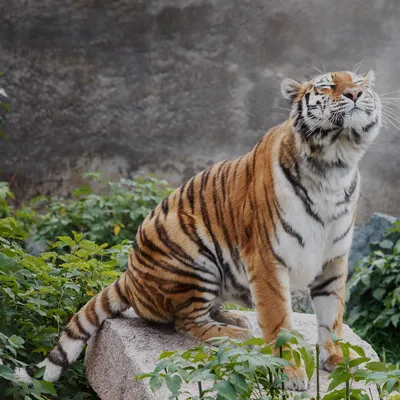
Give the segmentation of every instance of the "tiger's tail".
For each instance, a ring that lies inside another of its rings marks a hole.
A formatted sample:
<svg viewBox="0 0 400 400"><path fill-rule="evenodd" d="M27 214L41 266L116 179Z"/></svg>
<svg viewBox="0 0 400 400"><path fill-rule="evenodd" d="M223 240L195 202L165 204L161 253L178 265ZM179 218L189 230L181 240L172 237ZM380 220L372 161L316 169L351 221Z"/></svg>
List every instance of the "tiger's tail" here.
<svg viewBox="0 0 400 400"><path fill-rule="evenodd" d="M123 275L97 295L92 298L79 312L74 315L63 332L60 339L57 344L44 360L34 367L18 368L15 370L15 374L19 380L30 383L36 370L42 367L46 367L42 379L52 382L57 381L68 369L72 363L76 361L80 354L83 347L100 326L104 320L116 317L123 311L129 308L130 306L125 285L125 273Z"/></svg>

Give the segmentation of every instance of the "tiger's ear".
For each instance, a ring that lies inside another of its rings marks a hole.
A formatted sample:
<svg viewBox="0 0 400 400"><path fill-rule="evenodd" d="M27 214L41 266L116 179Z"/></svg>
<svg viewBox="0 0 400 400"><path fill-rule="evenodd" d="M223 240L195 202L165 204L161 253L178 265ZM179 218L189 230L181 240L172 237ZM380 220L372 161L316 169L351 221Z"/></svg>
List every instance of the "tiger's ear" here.
<svg viewBox="0 0 400 400"><path fill-rule="evenodd" d="M364 78L367 82L369 86L373 86L375 82L375 72L372 70L370 70L370 71L365 74L364 73Z"/></svg>
<svg viewBox="0 0 400 400"><path fill-rule="evenodd" d="M298 82L294 80L289 78L286 78L282 81L281 86L281 92L284 98L292 102L293 102L296 96L297 96L302 85Z"/></svg>

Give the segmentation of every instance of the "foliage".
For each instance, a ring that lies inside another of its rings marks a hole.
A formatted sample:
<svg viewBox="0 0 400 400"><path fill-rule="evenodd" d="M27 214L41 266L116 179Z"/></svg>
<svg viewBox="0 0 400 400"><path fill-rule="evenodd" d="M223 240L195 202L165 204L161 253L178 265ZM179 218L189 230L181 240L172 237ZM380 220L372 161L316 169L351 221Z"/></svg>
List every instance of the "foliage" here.
<svg viewBox="0 0 400 400"><path fill-rule="evenodd" d="M400 222L395 222L390 231L386 233L384 240L371 244L371 253L359 263L348 284L348 290L351 295L347 313L347 322L356 330L359 335L371 343L383 358L395 362L399 360L400 348Z"/></svg>
<svg viewBox="0 0 400 400"><path fill-rule="evenodd" d="M12 211L12 207L9 205L8 200L10 199L14 199L14 195L13 194L9 188L9 185L5 182L0 182L0 218L4 218L10 216Z"/></svg>
<svg viewBox="0 0 400 400"><path fill-rule="evenodd" d="M128 241L110 248L105 244L100 246L83 238L82 233L73 233L73 237L59 236L51 251L34 256L26 252L18 242L27 235L13 218L0 219L0 357L7 365L0 365L0 387L6 391L5 395L17 399L32 399L46 398L47 394L57 394L62 399L85 399L94 398L84 378L84 370L82 362L77 362L61 383L55 384L56 390L51 383L36 380L32 389L16 381L12 371L13 367L28 364L34 364L42 360L49 351L72 315L77 311L96 293L119 276L127 262L127 258L131 245Z"/></svg>
<svg viewBox="0 0 400 400"><path fill-rule="evenodd" d="M308 394L294 395L285 391L282 384L287 377L283 371L284 366L303 363L310 379L314 369L314 359L303 339L297 334L282 330L273 344L267 346L261 338L255 338L244 341L238 340L219 339L212 342L210 346L201 345L180 353L176 351L166 351L161 354L159 362L153 372L147 373L137 376L137 380L149 378L150 389L154 392L160 389L164 383L171 394L170 399L213 400L261 399L266 400L294 399L309 398ZM380 398L396 400L397 392L400 388L400 369L393 365L372 361L366 356L363 348L336 339L343 353L344 359L329 376L330 384L327 393L322 400L373 400L370 388L376 385ZM187 383L198 386L198 395L193 396L184 388ZM317 396L310 400L321 400L319 375L317 368ZM316 359L315 364L319 365L319 346L316 344ZM363 382L362 389L353 388L354 382ZM273 355L279 347L281 349L280 356Z"/></svg>
<svg viewBox="0 0 400 400"><path fill-rule="evenodd" d="M139 176L134 179L127 179L121 178L119 182L110 182L103 179L101 173L90 173L83 176L92 179L102 194L96 194L90 185L86 185L73 191L73 199L67 200L55 197L42 197L32 200L32 207L41 211L37 214L38 222L36 226L36 240L44 240L51 244L58 235L67 236L73 231L82 233L84 239L92 240L98 244L107 243L111 245L119 243L124 239L133 240L139 225L146 216L161 200L171 192L165 181L159 180L152 176Z"/></svg>
<svg viewBox="0 0 400 400"><path fill-rule="evenodd" d="M269 398L284 399L286 394L281 389L283 384L287 377L283 372L284 367L290 366L291 359L299 366L302 358L310 378L314 369L314 360L311 349L300 335L283 330L279 334L274 346L265 345L263 339L255 338L244 341L223 338L211 341L208 346L199 346L186 351L180 354L175 351L162 353L158 364L153 372L140 375L139 379L150 378L149 382L150 388L154 391L159 390L164 382L171 393L171 399L179 398L203 400L214 399L223 400L250 399L265 399ZM199 392L198 396L192 397L184 388L183 383L198 384ZM282 357L279 356L279 350L283 346L281 353ZM295 345L292 349L289 345ZM278 356L274 355L278 351Z"/></svg>

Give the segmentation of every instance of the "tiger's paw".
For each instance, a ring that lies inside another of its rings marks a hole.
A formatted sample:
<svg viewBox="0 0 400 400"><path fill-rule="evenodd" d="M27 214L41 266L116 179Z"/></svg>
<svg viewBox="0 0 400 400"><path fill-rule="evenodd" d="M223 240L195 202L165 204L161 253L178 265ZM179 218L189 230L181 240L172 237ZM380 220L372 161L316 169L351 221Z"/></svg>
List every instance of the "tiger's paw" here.
<svg viewBox="0 0 400 400"><path fill-rule="evenodd" d="M228 310L218 309L213 311L211 315L216 321L235 326L243 328L251 331L251 325L248 318L243 314Z"/></svg>
<svg viewBox="0 0 400 400"><path fill-rule="evenodd" d="M288 378L284 383L285 389L292 391L303 391L307 390L309 382L305 369L306 368L300 367L297 368L293 367L286 367L284 371Z"/></svg>
<svg viewBox="0 0 400 400"><path fill-rule="evenodd" d="M328 346L322 349L320 356L320 369L327 370L325 371L332 372L336 368L337 364L344 361L344 357L343 357L341 348L338 346ZM350 349L350 359L354 359L360 357L354 351Z"/></svg>

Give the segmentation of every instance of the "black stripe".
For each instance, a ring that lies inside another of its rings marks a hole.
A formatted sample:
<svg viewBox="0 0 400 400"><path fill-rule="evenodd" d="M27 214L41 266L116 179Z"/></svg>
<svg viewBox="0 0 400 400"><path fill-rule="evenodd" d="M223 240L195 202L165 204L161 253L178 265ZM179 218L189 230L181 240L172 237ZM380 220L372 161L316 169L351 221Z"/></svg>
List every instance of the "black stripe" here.
<svg viewBox="0 0 400 400"><path fill-rule="evenodd" d="M82 339L86 342L90 337L91 336L89 332L88 333L82 325L80 321L80 318L78 313L75 321L79 331L84 339Z"/></svg>
<svg viewBox="0 0 400 400"><path fill-rule="evenodd" d="M277 234L277 229L275 221L273 217L271 207L268 198L268 194L267 189L265 184L264 183L265 200L266 198L267 207L271 223L272 223L274 232L275 239L279 245L279 238Z"/></svg>
<svg viewBox="0 0 400 400"><path fill-rule="evenodd" d="M310 216L324 227L324 223L319 215L312 210L311 206L313 203L309 196L307 191L303 185L298 181L296 179L293 175L289 169L280 162L280 166L286 178L291 185L295 193L300 199L302 202L306 212Z"/></svg>
<svg viewBox="0 0 400 400"><path fill-rule="evenodd" d="M214 295L217 296L219 295L219 290L212 289L205 287L207 286L202 286L194 284L187 284L181 283L178 285L164 290L165 294L166 293L172 294L185 293L192 291L196 291L204 293L209 293Z"/></svg>
<svg viewBox="0 0 400 400"><path fill-rule="evenodd" d="M215 248L216 257L216 261L217 261L216 265L219 271L221 282L223 279L223 271L222 273L223 267L222 268L223 261L222 252L211 225L209 216L208 214L206 202L204 198L204 191L207 185L208 178L209 176L210 170L206 170L203 174L202 177L199 197L201 213L204 223L210 235Z"/></svg>
<svg viewBox="0 0 400 400"><path fill-rule="evenodd" d="M194 193L194 179L196 178L192 177L190 181L188 187L187 192L186 190L187 198L188 198L192 213L194 213L195 204Z"/></svg>
<svg viewBox="0 0 400 400"><path fill-rule="evenodd" d="M331 222L335 221L348 214L348 209L346 208L342 210L342 211L335 215L331 217L329 221Z"/></svg>
<svg viewBox="0 0 400 400"><path fill-rule="evenodd" d="M64 367L68 367L69 363L68 361L67 354L60 343L58 343L56 347L50 352L47 358L54 364L58 366Z"/></svg>
<svg viewBox="0 0 400 400"><path fill-rule="evenodd" d="M217 326L221 325L223 324L214 323L212 324L211 325L211 326L202 333L202 337L203 336L209 331L213 328Z"/></svg>
<svg viewBox="0 0 400 400"><path fill-rule="evenodd" d="M168 197L167 197L163 199L161 203L162 211L163 211L165 215L167 215L169 210Z"/></svg>
<svg viewBox="0 0 400 400"><path fill-rule="evenodd" d="M25 368L27 374L32 378L34 378L34 374L36 373L39 368L35 366L29 366Z"/></svg>
<svg viewBox="0 0 400 400"><path fill-rule="evenodd" d="M145 252L141 252L138 256L138 260L142 266L149 268L150 270L161 269L175 275L194 278L205 283L215 284L216 282L207 279L195 273L194 270L190 271L184 271L164 262L159 259L155 260L150 255ZM145 263L147 259L151 264ZM212 275L212 271L207 272Z"/></svg>
<svg viewBox="0 0 400 400"><path fill-rule="evenodd" d="M176 311L177 312L179 312L190 306L194 303L210 303L212 302L208 299L200 297L191 297L184 302L177 306Z"/></svg>
<svg viewBox="0 0 400 400"><path fill-rule="evenodd" d="M304 241L302 237L283 217L280 211L280 208L279 203L276 197L274 197L274 203L276 208L276 212L281 225L282 226L286 233L295 238L298 242L300 246L304 248Z"/></svg>
<svg viewBox="0 0 400 400"><path fill-rule="evenodd" d="M337 243L338 242L346 237L350 231L353 225L353 220L350 225L346 230L346 231L339 236L337 237L333 240L333 244Z"/></svg>
<svg viewBox="0 0 400 400"><path fill-rule="evenodd" d="M318 292L316 291L311 294L310 292L310 294L311 298L320 297L328 297L334 295L336 296L336 293L332 291L322 291Z"/></svg>
<svg viewBox="0 0 400 400"><path fill-rule="evenodd" d="M370 123L364 127L362 129L364 133L368 133L376 124L377 126L378 121L378 117L376 117L375 120Z"/></svg>
<svg viewBox="0 0 400 400"><path fill-rule="evenodd" d="M351 199L351 197L355 191L357 187L358 180L358 176L357 173L356 173L349 187L350 188L345 189L344 192L344 198L343 200L336 203L335 205L338 206L349 203Z"/></svg>
<svg viewBox="0 0 400 400"><path fill-rule="evenodd" d="M271 250L271 252L274 257L280 264L286 268L290 269L283 259L276 253L275 249L274 249L269 236L267 227L265 223L265 221L263 221L265 233L265 236L268 244Z"/></svg>
<svg viewBox="0 0 400 400"><path fill-rule="evenodd" d="M323 282L315 286L312 286L310 292L311 296L315 295L315 293L316 293L325 289L326 289L326 287L335 281L339 279L343 276L343 274L339 274L329 278Z"/></svg>
<svg viewBox="0 0 400 400"><path fill-rule="evenodd" d="M119 282L120 278L118 278L114 283L116 291L118 295L122 300L125 304L129 305L130 303L128 299L123 294L120 287Z"/></svg>

